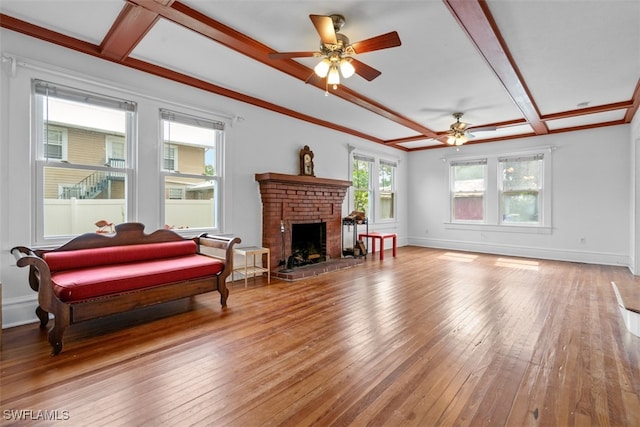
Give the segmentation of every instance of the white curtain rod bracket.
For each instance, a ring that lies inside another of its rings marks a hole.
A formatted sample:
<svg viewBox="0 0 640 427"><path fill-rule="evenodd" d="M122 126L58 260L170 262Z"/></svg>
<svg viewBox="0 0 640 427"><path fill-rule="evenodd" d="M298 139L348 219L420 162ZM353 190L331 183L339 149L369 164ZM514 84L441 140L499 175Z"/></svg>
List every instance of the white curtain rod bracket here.
<svg viewBox="0 0 640 427"><path fill-rule="evenodd" d="M11 77L15 77L17 72L17 61L15 57L11 56L4 56L3 54L2 59L2 63L10 63L10 75Z"/></svg>

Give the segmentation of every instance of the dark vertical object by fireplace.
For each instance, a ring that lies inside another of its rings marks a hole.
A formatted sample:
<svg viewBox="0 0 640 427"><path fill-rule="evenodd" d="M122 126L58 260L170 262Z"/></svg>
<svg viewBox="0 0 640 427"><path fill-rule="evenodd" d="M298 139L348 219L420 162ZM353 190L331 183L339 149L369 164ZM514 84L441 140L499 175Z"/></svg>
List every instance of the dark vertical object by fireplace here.
<svg viewBox="0 0 640 427"><path fill-rule="evenodd" d="M291 229L291 254L288 258L286 267L288 270L302 266L326 261L326 222L319 222L317 223L310 223L292 224Z"/></svg>

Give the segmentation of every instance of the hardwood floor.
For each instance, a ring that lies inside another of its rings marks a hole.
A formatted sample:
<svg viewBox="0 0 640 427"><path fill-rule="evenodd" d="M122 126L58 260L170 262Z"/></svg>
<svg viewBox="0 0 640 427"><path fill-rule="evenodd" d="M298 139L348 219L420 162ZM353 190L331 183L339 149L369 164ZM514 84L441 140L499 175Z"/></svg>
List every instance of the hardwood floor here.
<svg viewBox="0 0 640 427"><path fill-rule="evenodd" d="M64 353L52 358L44 334L33 324L4 330L1 375L1 425L21 424L16 418L58 417L60 425L204 425L209 426L392 425L584 426L589 425L640 426L640 339L625 329L610 282L615 281L626 298L640 298L640 281L623 268L402 247L396 258L368 259L363 265L296 282L256 279L245 290L243 279L230 285L229 309L221 311L217 293L73 326L66 332Z"/></svg>

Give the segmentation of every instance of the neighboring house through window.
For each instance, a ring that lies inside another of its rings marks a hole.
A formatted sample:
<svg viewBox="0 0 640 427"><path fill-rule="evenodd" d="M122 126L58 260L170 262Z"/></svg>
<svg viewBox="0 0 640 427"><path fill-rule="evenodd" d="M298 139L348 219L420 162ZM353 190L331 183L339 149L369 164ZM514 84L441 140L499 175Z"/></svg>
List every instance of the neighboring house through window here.
<svg viewBox="0 0 640 427"><path fill-rule="evenodd" d="M67 160L68 152L68 136L67 129L51 125L45 124L46 127L45 132L48 137L43 139L44 147L44 152L43 154L46 159L57 160Z"/></svg>
<svg viewBox="0 0 640 427"><path fill-rule="evenodd" d="M176 167L178 158L177 160L178 151L177 146L165 143L163 147L164 151L163 160L164 169L168 171L177 171Z"/></svg>
<svg viewBox="0 0 640 427"><path fill-rule="evenodd" d="M126 222L132 208L129 185L134 171L128 166L127 152L134 148L130 145L136 107L134 102L72 88L35 79L33 85L36 136L34 154L36 181L36 244L96 230L95 222L104 219L114 223ZM111 162L117 157L118 162Z"/></svg>
<svg viewBox="0 0 640 427"><path fill-rule="evenodd" d="M486 159L478 159L480 160L457 161L451 162L450 171L450 180L451 186L450 190L451 216L453 222L470 221L480 222L484 221L486 177Z"/></svg>
<svg viewBox="0 0 640 427"><path fill-rule="evenodd" d="M162 124L162 152L163 202L162 217L166 227L178 229L188 228L219 229L221 184L221 151L224 138L224 123L205 118L162 109L160 113Z"/></svg>

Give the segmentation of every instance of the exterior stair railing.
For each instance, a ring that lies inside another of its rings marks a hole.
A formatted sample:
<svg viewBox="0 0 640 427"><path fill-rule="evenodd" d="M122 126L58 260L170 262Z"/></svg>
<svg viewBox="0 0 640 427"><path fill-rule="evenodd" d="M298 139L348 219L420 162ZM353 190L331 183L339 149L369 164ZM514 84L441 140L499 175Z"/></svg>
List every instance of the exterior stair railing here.
<svg viewBox="0 0 640 427"><path fill-rule="evenodd" d="M73 198L82 199L93 199L100 195L105 190L106 190L111 180L124 180L125 172L114 172L96 171L72 186L64 188L58 196L58 199L69 199ZM125 159L113 159L109 158L107 163L109 167L124 168L125 164Z"/></svg>

